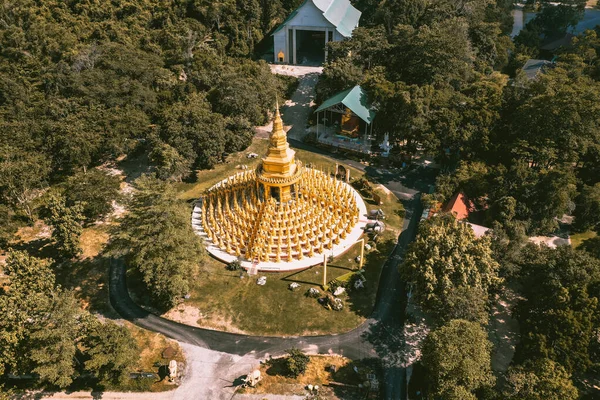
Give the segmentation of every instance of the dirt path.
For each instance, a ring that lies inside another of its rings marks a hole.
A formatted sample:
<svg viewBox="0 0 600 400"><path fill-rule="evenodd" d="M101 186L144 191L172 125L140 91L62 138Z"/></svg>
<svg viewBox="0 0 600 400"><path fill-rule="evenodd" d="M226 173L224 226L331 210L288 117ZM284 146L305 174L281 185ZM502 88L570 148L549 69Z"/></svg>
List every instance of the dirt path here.
<svg viewBox="0 0 600 400"><path fill-rule="evenodd" d="M497 295L496 300L491 310L491 317L489 327L489 340L493 343L494 347L491 358L492 368L495 372L505 372L508 368L514 355L519 336L519 326L518 322L512 315L512 311L516 303L519 299L514 288L508 287L501 294Z"/></svg>

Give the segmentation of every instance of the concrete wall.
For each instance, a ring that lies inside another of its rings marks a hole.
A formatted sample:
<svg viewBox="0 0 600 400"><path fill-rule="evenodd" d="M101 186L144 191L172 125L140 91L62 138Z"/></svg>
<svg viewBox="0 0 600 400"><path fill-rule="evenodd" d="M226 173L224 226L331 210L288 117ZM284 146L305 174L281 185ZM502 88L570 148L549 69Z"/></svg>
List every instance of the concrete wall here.
<svg viewBox="0 0 600 400"><path fill-rule="evenodd" d="M289 63L289 53L287 48L288 38L287 34L288 30L285 26L284 28L280 30L274 34L274 62L280 62L277 58L280 51L283 51L284 55L284 62Z"/></svg>
<svg viewBox="0 0 600 400"><path fill-rule="evenodd" d="M285 26L274 34L274 62L278 62L278 55L281 50L284 54L284 63L294 64L293 55L293 46L289 46L290 38L293 38L293 29L303 30L326 31L324 30L334 31L333 37L333 41L340 41L344 39L335 29L335 28L330 22L326 20L321 11L314 5L312 1L307 1L302 8L300 8L294 18L287 22Z"/></svg>

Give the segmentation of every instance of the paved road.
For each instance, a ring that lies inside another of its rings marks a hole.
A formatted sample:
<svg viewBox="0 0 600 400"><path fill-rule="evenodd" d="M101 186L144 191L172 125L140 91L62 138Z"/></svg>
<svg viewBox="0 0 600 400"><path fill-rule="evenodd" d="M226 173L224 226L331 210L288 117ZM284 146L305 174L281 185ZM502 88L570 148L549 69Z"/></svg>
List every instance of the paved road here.
<svg viewBox="0 0 600 400"><path fill-rule="evenodd" d="M311 336L305 337L279 337L253 336L222 332L188 326L159 317L146 311L133 302L127 291L125 267L121 261L115 260L111 266L110 291L110 301L115 310L124 318L144 328L161 333L178 341L232 355L243 356L251 353L258 357L281 354L288 348L294 346L320 353L337 353L355 359L378 356L384 361L385 371L385 399L404 399L406 391L405 384L405 370L401 366L401 361L394 357L401 344L395 340L404 323L405 293L398 271L398 264L407 245L414 237L421 212L419 195L406 202L407 216L399 242L392 255L384 265L375 307L372 317L360 326L350 332L338 335Z"/></svg>

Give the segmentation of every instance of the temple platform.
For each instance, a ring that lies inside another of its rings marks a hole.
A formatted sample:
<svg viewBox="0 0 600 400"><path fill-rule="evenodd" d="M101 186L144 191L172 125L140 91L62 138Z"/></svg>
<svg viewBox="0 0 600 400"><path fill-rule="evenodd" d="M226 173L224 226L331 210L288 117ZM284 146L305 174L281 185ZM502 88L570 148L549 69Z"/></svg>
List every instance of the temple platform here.
<svg viewBox="0 0 600 400"><path fill-rule="evenodd" d="M338 128L334 127L329 127L319 123L318 130L315 126L311 130L317 134L317 142L339 148L345 149L364 154L371 154L372 140L366 139L364 134L356 138L352 138L337 134Z"/></svg>
<svg viewBox="0 0 600 400"><path fill-rule="evenodd" d="M352 192L359 210L359 218L358 222L346 236L344 239L340 239L337 245L334 244L331 249L324 249L322 254L315 253L313 257L305 256L299 260L295 258L291 261L269 262L265 261L254 263L250 260L227 253L212 242L201 223L202 211L201 204L197 202L194 206L192 216L192 226L197 235L203 239L205 247L212 256L225 263L231 262L238 259L245 270L254 270L260 272L285 272L302 270L323 263L324 256L331 256L336 257L346 252L363 236L365 227L368 221L366 205L358 192L349 185L346 184Z"/></svg>

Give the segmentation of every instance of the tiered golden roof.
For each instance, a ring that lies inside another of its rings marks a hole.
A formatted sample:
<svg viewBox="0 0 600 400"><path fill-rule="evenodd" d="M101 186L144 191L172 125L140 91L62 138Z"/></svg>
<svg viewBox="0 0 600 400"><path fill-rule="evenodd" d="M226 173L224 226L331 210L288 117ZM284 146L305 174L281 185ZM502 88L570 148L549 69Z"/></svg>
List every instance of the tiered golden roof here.
<svg viewBox="0 0 600 400"><path fill-rule="evenodd" d="M281 118L277 108L268 151L256 171L245 171L232 176L211 188L201 200L202 204L201 224L209 239L223 251L252 261L271 262L290 261L322 253L345 238L358 221L359 213L354 192L349 186L318 170L304 167L300 162L295 160L295 152L289 147Z"/></svg>

